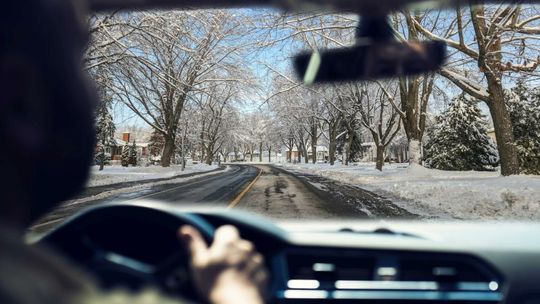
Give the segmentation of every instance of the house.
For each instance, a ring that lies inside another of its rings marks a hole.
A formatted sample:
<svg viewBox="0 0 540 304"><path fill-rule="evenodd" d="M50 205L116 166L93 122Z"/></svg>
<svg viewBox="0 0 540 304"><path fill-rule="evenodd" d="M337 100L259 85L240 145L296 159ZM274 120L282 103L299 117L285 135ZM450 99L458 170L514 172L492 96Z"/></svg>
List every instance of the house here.
<svg viewBox="0 0 540 304"><path fill-rule="evenodd" d="M329 150L326 146L318 145L316 147L316 154L315 161L321 163L319 162L324 162L328 161L329 157ZM311 163L313 160L313 153L312 148L310 145L307 152L308 156L308 159Z"/></svg>
<svg viewBox="0 0 540 304"><path fill-rule="evenodd" d="M296 145L293 145L292 149L288 148L285 148L285 152L286 158L288 162L293 162L298 160L299 155L299 151Z"/></svg>
<svg viewBox="0 0 540 304"><path fill-rule="evenodd" d="M376 160L376 146L375 142L363 142L361 145L361 161L364 162L372 162Z"/></svg>
<svg viewBox="0 0 540 304"><path fill-rule="evenodd" d="M243 153L241 152L233 152L235 151L228 153L226 159L227 162L242 161L246 160L245 159L245 157Z"/></svg>
<svg viewBox="0 0 540 304"><path fill-rule="evenodd" d="M385 162L395 162L400 163L407 162L409 158L408 155L408 146L406 141L401 141L397 140L396 142L391 144L387 147L385 151L384 158ZM361 155L360 157L362 162L375 162L376 160L377 147L375 142L366 142L361 144Z"/></svg>
<svg viewBox="0 0 540 304"><path fill-rule="evenodd" d="M116 145L112 147L108 147L110 150L110 154L113 161L120 161L122 158L122 151L127 142L129 146L133 145L133 141L135 141L136 148L137 152L137 155L143 158L147 158L149 155L148 143L142 142L138 142L133 138L129 132L124 132L121 139L115 139ZM106 152L107 154L107 149Z"/></svg>
<svg viewBox="0 0 540 304"><path fill-rule="evenodd" d="M246 159L251 159L249 160L253 159L253 161L258 161L260 156L260 154L259 150L254 150L251 155L248 151L246 154Z"/></svg>

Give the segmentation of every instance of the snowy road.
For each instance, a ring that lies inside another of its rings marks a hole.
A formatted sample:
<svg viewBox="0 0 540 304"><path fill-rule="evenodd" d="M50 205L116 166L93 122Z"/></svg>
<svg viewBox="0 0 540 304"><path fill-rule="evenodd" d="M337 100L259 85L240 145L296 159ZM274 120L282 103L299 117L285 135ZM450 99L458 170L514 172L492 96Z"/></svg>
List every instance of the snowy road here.
<svg viewBox="0 0 540 304"><path fill-rule="evenodd" d="M386 199L363 189L313 175L292 173L276 167L267 165L231 165L229 169L219 173L163 184L158 183L142 187L128 188L97 199L84 199L71 201L61 206L43 219L34 227L34 231L44 231L63 221L67 217L86 207L112 202L140 199L158 200L177 205L200 204L230 207L257 213L276 219L368 218L411 217L415 216Z"/></svg>
<svg viewBox="0 0 540 304"><path fill-rule="evenodd" d="M373 193L357 187L337 182L314 175L293 173L274 166L262 165L255 166L262 172L259 178L235 208L262 214L275 219L303 219L356 218L412 218L416 216L397 206L390 201Z"/></svg>

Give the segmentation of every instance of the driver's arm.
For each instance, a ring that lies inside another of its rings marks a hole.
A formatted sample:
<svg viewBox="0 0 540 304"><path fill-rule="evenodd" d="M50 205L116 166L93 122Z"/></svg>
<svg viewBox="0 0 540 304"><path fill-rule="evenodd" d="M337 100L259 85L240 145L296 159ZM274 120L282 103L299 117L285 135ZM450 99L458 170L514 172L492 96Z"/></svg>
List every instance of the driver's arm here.
<svg viewBox="0 0 540 304"><path fill-rule="evenodd" d="M252 242L241 239L237 229L232 226L223 226L216 230L213 244L208 247L199 232L191 226L184 226L179 230L179 234L191 254L191 264L194 281L200 295L213 304L236 304L247 303L254 304L263 303L263 295L268 276L264 264L262 255L256 252Z"/></svg>

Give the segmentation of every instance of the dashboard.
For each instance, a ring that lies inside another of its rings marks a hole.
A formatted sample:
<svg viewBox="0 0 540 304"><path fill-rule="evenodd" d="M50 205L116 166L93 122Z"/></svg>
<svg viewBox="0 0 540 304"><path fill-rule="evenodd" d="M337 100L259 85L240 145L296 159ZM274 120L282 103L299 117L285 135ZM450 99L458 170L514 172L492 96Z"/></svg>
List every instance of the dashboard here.
<svg viewBox="0 0 540 304"><path fill-rule="evenodd" d="M237 226L243 238L250 240L265 257L271 276L269 303L521 303L525 304L540 303L540 225L535 223L407 222L357 221L319 222L295 221L275 223L252 214L222 209L177 208L150 201L97 207L83 212L42 237L38 243L53 247L94 275L103 288L127 286L135 290L151 284L170 294L195 298L187 269L187 256L176 238L176 230L181 223L197 226L210 243L214 228L227 224Z"/></svg>

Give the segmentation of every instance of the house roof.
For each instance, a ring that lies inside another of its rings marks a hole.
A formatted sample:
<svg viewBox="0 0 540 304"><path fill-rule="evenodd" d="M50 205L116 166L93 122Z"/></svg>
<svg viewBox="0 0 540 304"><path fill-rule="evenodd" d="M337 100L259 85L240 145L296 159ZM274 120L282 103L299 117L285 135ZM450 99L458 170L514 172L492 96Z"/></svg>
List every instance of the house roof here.
<svg viewBox="0 0 540 304"><path fill-rule="evenodd" d="M136 145L136 147L148 147L149 143L145 142L139 142L135 141ZM123 146L127 143L126 142L120 139L116 138L115 141L116 145L119 146ZM133 144L133 142L129 142L126 144L131 145Z"/></svg>

